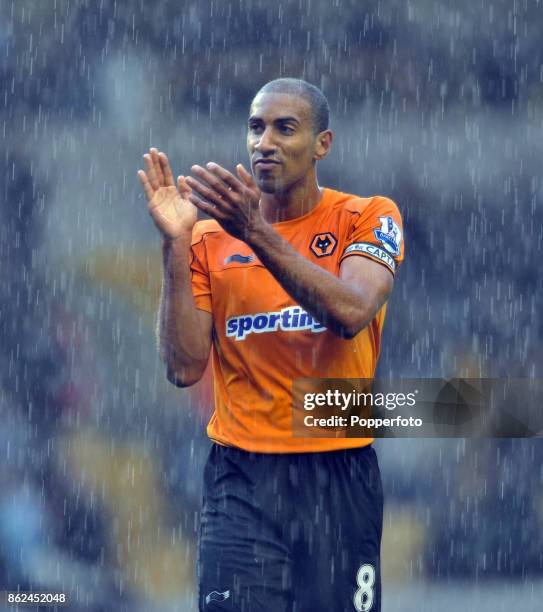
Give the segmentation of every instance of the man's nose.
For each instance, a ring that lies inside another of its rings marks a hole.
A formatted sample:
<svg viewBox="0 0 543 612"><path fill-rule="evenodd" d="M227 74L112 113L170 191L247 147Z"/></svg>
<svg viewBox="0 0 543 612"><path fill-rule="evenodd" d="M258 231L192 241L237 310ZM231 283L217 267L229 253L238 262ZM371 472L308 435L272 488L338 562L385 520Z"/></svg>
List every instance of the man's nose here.
<svg viewBox="0 0 543 612"><path fill-rule="evenodd" d="M275 145L273 139L272 131L267 127L260 135L258 139L255 144L255 149L263 154L269 153L273 153L275 150Z"/></svg>

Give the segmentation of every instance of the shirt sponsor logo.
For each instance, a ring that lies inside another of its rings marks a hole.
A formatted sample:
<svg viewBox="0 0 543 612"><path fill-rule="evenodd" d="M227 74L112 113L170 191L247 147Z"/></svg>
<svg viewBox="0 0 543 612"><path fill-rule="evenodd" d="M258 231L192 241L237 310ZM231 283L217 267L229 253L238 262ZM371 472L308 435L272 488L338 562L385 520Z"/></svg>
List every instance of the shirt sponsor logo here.
<svg viewBox="0 0 543 612"><path fill-rule="evenodd" d="M233 262L242 263L249 263L253 261L254 260L254 256L252 255L244 256L240 254L236 253L225 258L224 263L225 265Z"/></svg>
<svg viewBox="0 0 543 612"><path fill-rule="evenodd" d="M402 233L398 226L395 222L392 217L389 216L385 217L379 217L381 224L381 228L373 230L376 237L382 244L386 250L388 252L396 256L400 254L400 246L402 238Z"/></svg>
<svg viewBox="0 0 543 612"><path fill-rule="evenodd" d="M234 337L238 341L244 340L250 333L266 333L279 331L285 331L289 332L296 331L309 330L314 333L318 333L323 331L327 328L317 321L307 312L297 306L291 306L276 312L259 313L252 315L241 315L229 318L226 322L226 337Z"/></svg>
<svg viewBox="0 0 543 612"><path fill-rule="evenodd" d="M353 243L344 251L344 255L355 252L359 252L364 253L380 261L388 266L395 272L396 267L396 263L391 255L390 255L382 248L374 244L368 243Z"/></svg>

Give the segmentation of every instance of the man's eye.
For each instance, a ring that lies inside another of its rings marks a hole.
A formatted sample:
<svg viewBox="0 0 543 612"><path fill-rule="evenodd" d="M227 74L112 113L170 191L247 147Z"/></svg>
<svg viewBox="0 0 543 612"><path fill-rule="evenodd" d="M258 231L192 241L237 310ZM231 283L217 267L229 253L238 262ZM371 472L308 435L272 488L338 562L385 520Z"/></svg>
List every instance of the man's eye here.
<svg viewBox="0 0 543 612"><path fill-rule="evenodd" d="M290 134L294 133L294 128L290 127L292 126L288 126L284 125L286 126L281 126L281 132L285 133L286 134Z"/></svg>
<svg viewBox="0 0 543 612"><path fill-rule="evenodd" d="M261 126L258 124L250 124L249 126L249 130L252 132L256 132L261 130Z"/></svg>

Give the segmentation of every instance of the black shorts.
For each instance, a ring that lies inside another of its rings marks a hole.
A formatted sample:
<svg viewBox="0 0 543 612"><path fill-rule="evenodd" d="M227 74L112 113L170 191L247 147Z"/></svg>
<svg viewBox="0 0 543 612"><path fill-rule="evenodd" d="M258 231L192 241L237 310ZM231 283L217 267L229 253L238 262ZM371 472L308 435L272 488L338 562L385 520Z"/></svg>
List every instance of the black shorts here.
<svg viewBox="0 0 543 612"><path fill-rule="evenodd" d="M380 553L383 500L380 473L375 452L372 447L318 453L268 454L253 453L213 444L204 472L204 494L199 537L198 577L200 611L275 612L379 612L381 607Z"/></svg>

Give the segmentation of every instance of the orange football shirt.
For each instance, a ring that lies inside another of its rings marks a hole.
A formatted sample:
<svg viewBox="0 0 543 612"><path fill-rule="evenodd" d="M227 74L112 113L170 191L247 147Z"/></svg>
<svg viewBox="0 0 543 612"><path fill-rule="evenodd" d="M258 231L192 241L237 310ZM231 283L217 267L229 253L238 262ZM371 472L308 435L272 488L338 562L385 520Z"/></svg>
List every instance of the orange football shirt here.
<svg viewBox="0 0 543 612"><path fill-rule="evenodd" d="M210 312L213 318L212 360L215 409L207 428L208 436L217 443L262 453L313 452L363 446L373 442L368 438L336 438L294 437L292 430L292 381L299 377L324 378L373 378L380 349L380 341L386 310L386 303L367 327L350 340L338 337L314 319L290 297L258 259L247 244L229 235L213 220L199 221L194 227L191 251L192 290L197 308ZM379 196L364 198L325 188L321 200L310 212L298 218L273 224L273 228L301 255L338 277L342 259L353 255L367 257L385 266L394 274L404 255L402 219L393 200Z"/></svg>

